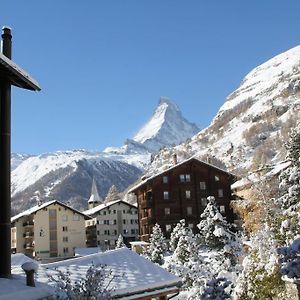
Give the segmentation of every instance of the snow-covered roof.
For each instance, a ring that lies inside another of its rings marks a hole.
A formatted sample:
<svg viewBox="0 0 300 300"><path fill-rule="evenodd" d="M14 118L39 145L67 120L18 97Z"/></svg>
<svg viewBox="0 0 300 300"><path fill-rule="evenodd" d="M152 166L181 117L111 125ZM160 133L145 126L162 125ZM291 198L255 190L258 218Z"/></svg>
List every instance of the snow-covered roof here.
<svg viewBox="0 0 300 300"><path fill-rule="evenodd" d="M20 218L26 216L28 216L52 204L57 204L69 209L83 216L85 217L83 218L89 219L90 217L83 213L71 207L70 207L63 203L57 200L53 200L44 203L40 205L37 205L20 213L16 215L11 218L11 222L14 222Z"/></svg>
<svg viewBox="0 0 300 300"><path fill-rule="evenodd" d="M115 204L120 203L120 202L132 207L137 208L135 205L125 201L121 199L120 199L112 201L103 203L95 207L85 211L83 213L89 216L91 216L98 212Z"/></svg>
<svg viewBox="0 0 300 300"><path fill-rule="evenodd" d="M136 185L131 188L128 192L129 193L131 193L149 181L161 175L187 163L191 161L195 160L207 166L211 167L229 175L232 176L236 177L235 175L231 173L213 165L203 161L196 157L198 155L194 155L196 156L193 156L188 159L176 164L171 167L145 179Z"/></svg>
<svg viewBox="0 0 300 300"><path fill-rule="evenodd" d="M37 81L34 79L25 71L15 63L4 55L5 54L0 53L0 74L5 76L8 77L11 82L11 84L22 88L36 91L40 91L41 89Z"/></svg>
<svg viewBox="0 0 300 300"><path fill-rule="evenodd" d="M133 241L129 243L134 246L136 245L145 246L149 245L149 242L143 241Z"/></svg>
<svg viewBox="0 0 300 300"><path fill-rule="evenodd" d="M110 287L113 288L113 296L119 299L135 299L137 294L143 295L144 292L151 296L151 291L162 291L174 290L175 287L181 285L181 279L141 256L132 251L127 248L123 248L100 253L98 253L77 258L41 265L40 266L36 275L36 281L39 282L44 283L48 282L48 276L49 272L53 273L56 268L64 272L69 271L71 274L71 280L76 281L84 277L89 266L94 265L105 265L108 271L112 271L113 278ZM20 269L19 272L22 274Z"/></svg>

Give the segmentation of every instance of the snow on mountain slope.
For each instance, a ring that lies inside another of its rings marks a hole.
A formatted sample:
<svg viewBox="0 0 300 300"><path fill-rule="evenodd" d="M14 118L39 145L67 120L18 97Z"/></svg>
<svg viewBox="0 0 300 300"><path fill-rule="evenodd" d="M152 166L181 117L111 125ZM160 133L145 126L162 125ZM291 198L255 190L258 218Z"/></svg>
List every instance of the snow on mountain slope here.
<svg viewBox="0 0 300 300"><path fill-rule="evenodd" d="M140 143L151 151L157 151L163 146L177 145L198 132L199 128L182 117L181 111L178 108L172 101L161 96L159 104L151 118L133 138L134 141Z"/></svg>
<svg viewBox="0 0 300 300"><path fill-rule="evenodd" d="M299 118L300 114L300 46L297 46L271 59L250 71L241 83L240 87L228 96L226 100L209 126L198 133L188 142L171 149L163 150L155 159L149 171L161 168L166 161L171 160L171 154L177 152L179 161L194 155L204 159L208 157L218 163L224 162L229 170L241 174L265 164L274 164L285 157L284 143L287 139L288 133Z"/></svg>

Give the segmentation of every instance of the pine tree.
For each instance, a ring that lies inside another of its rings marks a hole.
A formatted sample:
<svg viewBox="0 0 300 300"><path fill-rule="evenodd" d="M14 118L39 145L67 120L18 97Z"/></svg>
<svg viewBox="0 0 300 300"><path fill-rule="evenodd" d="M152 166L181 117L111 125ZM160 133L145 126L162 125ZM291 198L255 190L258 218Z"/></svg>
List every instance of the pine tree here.
<svg viewBox="0 0 300 300"><path fill-rule="evenodd" d="M119 193L115 185L112 185L109 190L106 197L104 202L106 203L109 202L114 201L119 199Z"/></svg>
<svg viewBox="0 0 300 300"><path fill-rule="evenodd" d="M116 243L116 247L114 248L118 249L121 248L126 247L125 242L124 244L123 236L120 234Z"/></svg>
<svg viewBox="0 0 300 300"><path fill-rule="evenodd" d="M181 219L174 228L171 234L170 238L170 242L169 242L171 250L171 251L175 251L176 248L179 241L180 236L184 235L186 234L188 230L186 226L185 221L183 218L182 221Z"/></svg>
<svg viewBox="0 0 300 300"><path fill-rule="evenodd" d="M167 248L166 241L159 224L156 223L152 230L152 234L150 236L149 242L149 246L145 252L145 256L153 262L158 264L161 265L164 263L164 252L165 254Z"/></svg>

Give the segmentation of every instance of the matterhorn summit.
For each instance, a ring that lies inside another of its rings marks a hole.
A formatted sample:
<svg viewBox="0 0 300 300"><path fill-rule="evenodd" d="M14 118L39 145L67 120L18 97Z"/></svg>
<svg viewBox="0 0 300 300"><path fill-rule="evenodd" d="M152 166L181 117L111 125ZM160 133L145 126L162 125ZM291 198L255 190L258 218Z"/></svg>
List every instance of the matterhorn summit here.
<svg viewBox="0 0 300 300"><path fill-rule="evenodd" d="M142 127L134 137L133 140L141 144L145 147L151 152L156 151L165 146L177 145L199 132L199 128L195 124L191 123L184 118L176 104L169 99L165 97L161 97L159 101L158 105L149 121Z"/></svg>

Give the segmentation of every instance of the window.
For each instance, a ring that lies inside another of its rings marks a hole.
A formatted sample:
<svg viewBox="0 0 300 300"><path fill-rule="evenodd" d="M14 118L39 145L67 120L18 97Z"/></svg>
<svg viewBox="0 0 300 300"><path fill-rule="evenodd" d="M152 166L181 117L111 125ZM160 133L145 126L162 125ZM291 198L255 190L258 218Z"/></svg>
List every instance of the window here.
<svg viewBox="0 0 300 300"><path fill-rule="evenodd" d="M98 229L97 234L98 235L100 235L100 231Z"/></svg>
<svg viewBox="0 0 300 300"><path fill-rule="evenodd" d="M163 176L163 183L168 183L168 176Z"/></svg>
<svg viewBox="0 0 300 300"><path fill-rule="evenodd" d="M134 219L131 219L130 222L132 224L134 224Z"/></svg>
<svg viewBox="0 0 300 300"><path fill-rule="evenodd" d="M79 221L80 220L80 216L78 214L74 214L73 217L73 221Z"/></svg>
<svg viewBox="0 0 300 300"><path fill-rule="evenodd" d="M223 197L223 189L218 189L218 197Z"/></svg>
<svg viewBox="0 0 300 300"><path fill-rule="evenodd" d="M113 214L116 214L116 210L113 210Z"/></svg>
<svg viewBox="0 0 300 300"><path fill-rule="evenodd" d="M103 215L106 215L106 211L103 211Z"/></svg>
<svg viewBox="0 0 300 300"><path fill-rule="evenodd" d="M190 174L180 174L179 176L180 182L190 182L191 180Z"/></svg>
<svg viewBox="0 0 300 300"><path fill-rule="evenodd" d="M126 210L123 210L123 214L127 213L126 212Z"/></svg>
<svg viewBox="0 0 300 300"><path fill-rule="evenodd" d="M104 235L110 235L110 231L108 230L104 230Z"/></svg>
<svg viewBox="0 0 300 300"><path fill-rule="evenodd" d="M63 249L63 253L68 253L69 251L68 252L68 247L64 247Z"/></svg>
<svg viewBox="0 0 300 300"><path fill-rule="evenodd" d="M192 229L194 228L194 224L193 223L189 223L188 226L191 230Z"/></svg>
<svg viewBox="0 0 300 300"><path fill-rule="evenodd" d="M207 205L207 198L201 198L201 206L206 207Z"/></svg>
<svg viewBox="0 0 300 300"><path fill-rule="evenodd" d="M109 225L109 220L104 220L104 224L107 225Z"/></svg>
<svg viewBox="0 0 300 300"><path fill-rule="evenodd" d="M169 192L168 191L164 191L163 194L163 198L166 200L170 199L169 198Z"/></svg>
<svg viewBox="0 0 300 300"><path fill-rule="evenodd" d="M187 215L192 215L192 207L187 207Z"/></svg>
<svg viewBox="0 0 300 300"><path fill-rule="evenodd" d="M220 177L216 175L215 176L215 181L220 181Z"/></svg>
<svg viewBox="0 0 300 300"><path fill-rule="evenodd" d="M165 208L164 211L165 215L170 215L170 208Z"/></svg>
<svg viewBox="0 0 300 300"><path fill-rule="evenodd" d="M220 211L221 213L225 213L225 206L224 205L220 205Z"/></svg>
<svg viewBox="0 0 300 300"><path fill-rule="evenodd" d="M63 242L68 242L68 237L63 237Z"/></svg>
<svg viewBox="0 0 300 300"><path fill-rule="evenodd" d="M67 220L68 222L68 215L62 215L62 221L66 222Z"/></svg>
<svg viewBox="0 0 300 300"><path fill-rule="evenodd" d="M124 234L128 234L128 230L126 229L124 229L123 232Z"/></svg>
<svg viewBox="0 0 300 300"><path fill-rule="evenodd" d="M68 227L67 226L63 226L63 231L66 232L68 231Z"/></svg>
<svg viewBox="0 0 300 300"><path fill-rule="evenodd" d="M117 235L117 230L114 230L114 235Z"/></svg>
<svg viewBox="0 0 300 300"><path fill-rule="evenodd" d="M172 228L173 227L169 224L166 224L165 227L166 228L166 232L171 232Z"/></svg>
<svg viewBox="0 0 300 300"><path fill-rule="evenodd" d="M135 229L131 229L131 234L134 235L135 233Z"/></svg>
<svg viewBox="0 0 300 300"><path fill-rule="evenodd" d="M206 182L202 181L201 183L200 181L200 190L206 190Z"/></svg>
<svg viewBox="0 0 300 300"><path fill-rule="evenodd" d="M191 199L191 191L190 190L186 190L185 193L186 200L187 199Z"/></svg>
<svg viewBox="0 0 300 300"><path fill-rule="evenodd" d="M114 223L112 224L116 225L117 224L117 220L115 219L114 218Z"/></svg>
<svg viewBox="0 0 300 300"><path fill-rule="evenodd" d="M125 219L123 219L123 223L124 225L127 224L127 220Z"/></svg>
<svg viewBox="0 0 300 300"><path fill-rule="evenodd" d="M100 220L96 221L99 222L97 224L103 225L104 224L104 220Z"/></svg>

